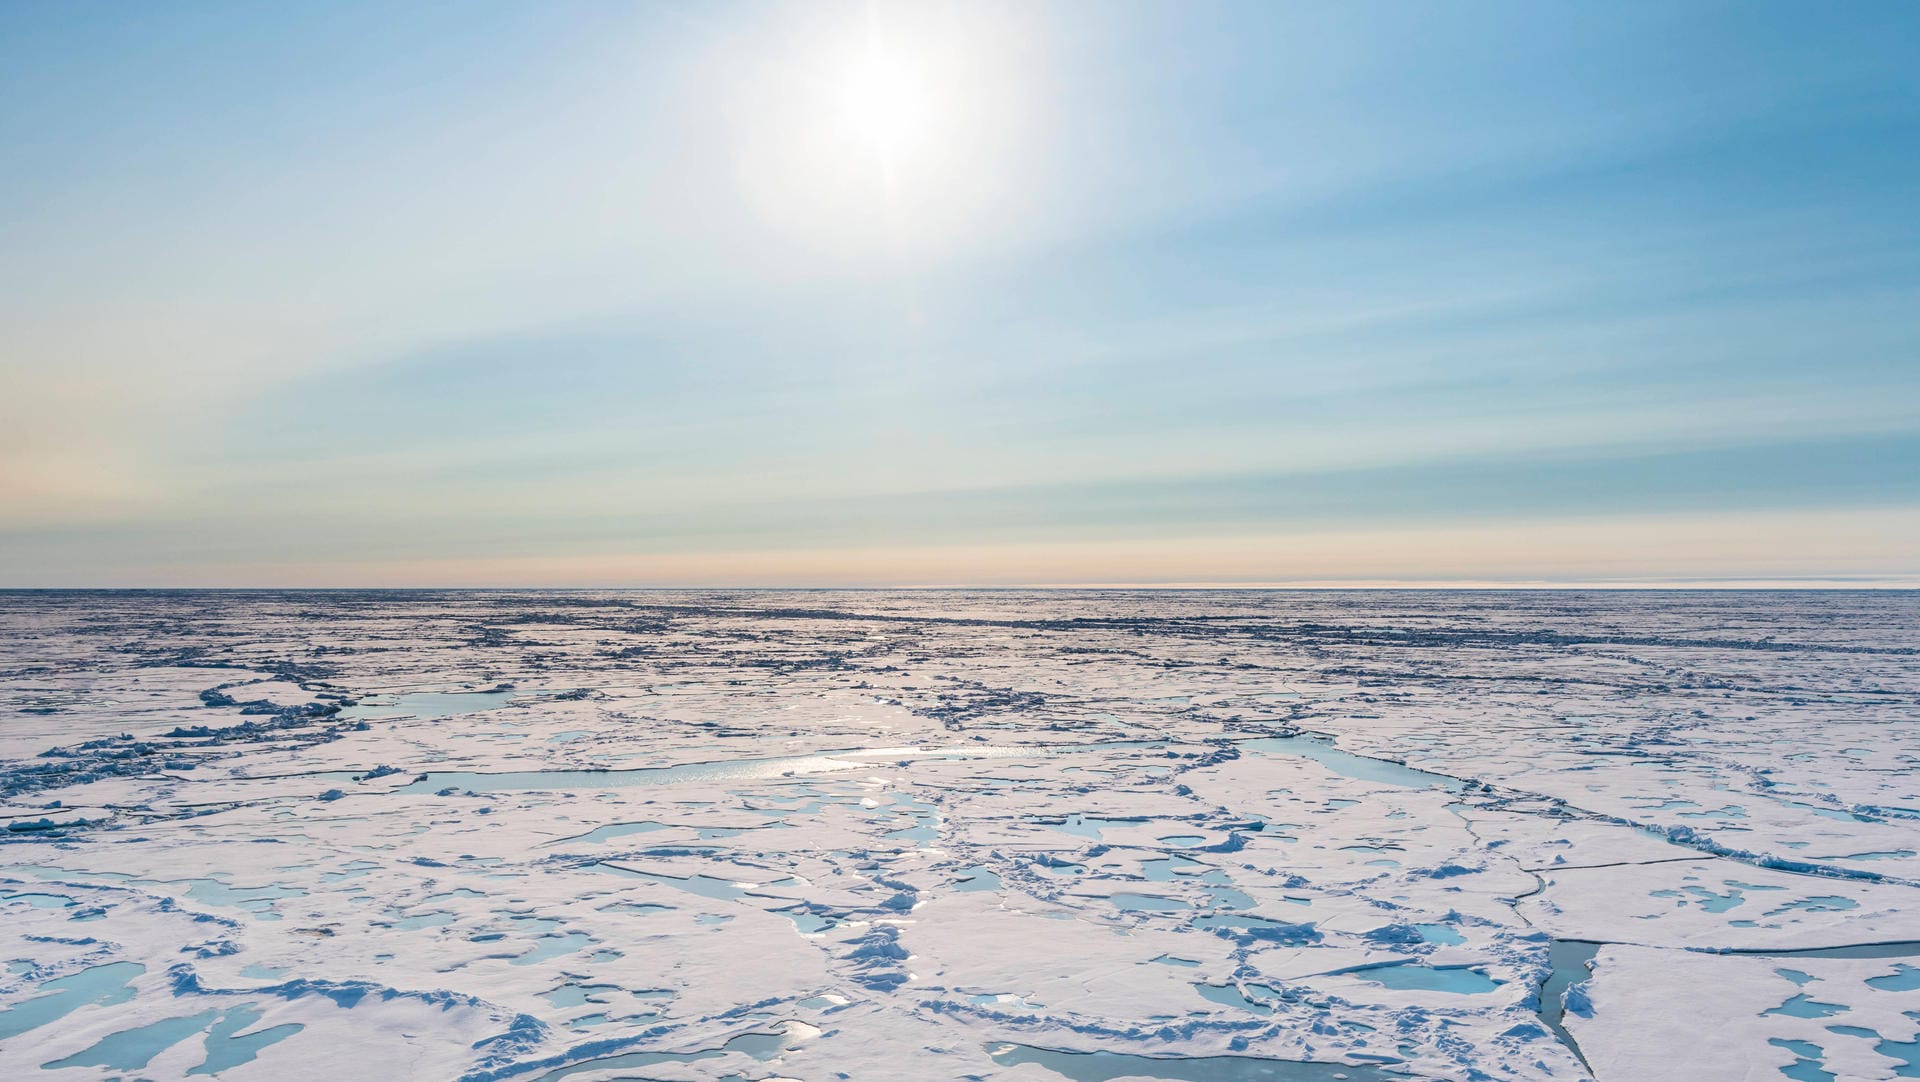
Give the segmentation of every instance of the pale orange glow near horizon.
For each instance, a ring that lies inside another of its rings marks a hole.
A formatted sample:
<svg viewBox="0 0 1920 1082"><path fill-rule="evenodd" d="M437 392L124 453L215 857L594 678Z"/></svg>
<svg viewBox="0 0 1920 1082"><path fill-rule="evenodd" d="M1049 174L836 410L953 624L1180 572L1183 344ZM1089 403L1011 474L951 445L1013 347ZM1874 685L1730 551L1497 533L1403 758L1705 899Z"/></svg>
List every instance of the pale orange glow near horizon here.
<svg viewBox="0 0 1920 1082"><path fill-rule="evenodd" d="M736 551L611 552L321 563L250 563L211 567L153 566L136 569L128 579L74 585L290 587L873 588L898 587L1636 587L1641 586L1920 587L1899 562L1920 529L1920 511L1864 510L1808 515L1779 513L1665 516L1221 536ZM1837 569L1823 578L1804 575L1807 565Z"/></svg>

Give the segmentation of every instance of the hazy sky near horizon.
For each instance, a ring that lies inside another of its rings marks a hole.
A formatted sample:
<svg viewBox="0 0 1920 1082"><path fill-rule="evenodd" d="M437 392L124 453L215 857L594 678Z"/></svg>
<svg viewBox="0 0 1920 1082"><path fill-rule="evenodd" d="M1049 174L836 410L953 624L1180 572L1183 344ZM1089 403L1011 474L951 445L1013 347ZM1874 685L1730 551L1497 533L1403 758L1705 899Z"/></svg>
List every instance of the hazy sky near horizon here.
<svg viewBox="0 0 1920 1082"><path fill-rule="evenodd" d="M1371 580L1920 580L1920 5L1762 3L804 3L119 4L81 0L0 8L0 586L231 584L829 584Z"/></svg>

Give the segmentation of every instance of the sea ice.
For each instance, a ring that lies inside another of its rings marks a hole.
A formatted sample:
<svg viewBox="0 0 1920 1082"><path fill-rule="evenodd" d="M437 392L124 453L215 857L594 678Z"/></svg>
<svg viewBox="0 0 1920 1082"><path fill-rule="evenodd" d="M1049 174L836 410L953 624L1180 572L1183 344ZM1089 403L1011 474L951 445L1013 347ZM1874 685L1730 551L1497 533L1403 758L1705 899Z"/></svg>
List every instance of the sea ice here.
<svg viewBox="0 0 1920 1082"><path fill-rule="evenodd" d="M0 607L0 1078L436 1078L468 1082L611 1079L1597 1079L1902 1078L1920 1073L1920 597L1910 594L931 592L884 593L8 593Z"/></svg>

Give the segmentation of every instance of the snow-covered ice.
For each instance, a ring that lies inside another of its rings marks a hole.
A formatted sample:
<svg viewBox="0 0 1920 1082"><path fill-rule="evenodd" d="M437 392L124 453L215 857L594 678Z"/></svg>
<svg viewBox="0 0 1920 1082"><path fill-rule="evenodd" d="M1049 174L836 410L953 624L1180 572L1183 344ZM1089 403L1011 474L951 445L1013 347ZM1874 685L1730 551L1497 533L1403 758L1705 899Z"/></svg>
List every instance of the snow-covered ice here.
<svg viewBox="0 0 1920 1082"><path fill-rule="evenodd" d="M1881 1079L1920 1076L1920 598L1912 593L732 592L187 593L0 593L0 1078L755 1079Z"/></svg>

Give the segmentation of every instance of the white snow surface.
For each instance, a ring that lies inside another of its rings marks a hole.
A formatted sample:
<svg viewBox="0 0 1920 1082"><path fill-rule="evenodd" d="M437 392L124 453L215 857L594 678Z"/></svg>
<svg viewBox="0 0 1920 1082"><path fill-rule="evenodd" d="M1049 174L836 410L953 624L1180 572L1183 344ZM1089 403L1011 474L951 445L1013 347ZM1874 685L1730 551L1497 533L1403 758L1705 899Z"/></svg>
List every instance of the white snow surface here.
<svg viewBox="0 0 1920 1082"><path fill-rule="evenodd" d="M838 592L0 593L0 1078L445 1079L449 1080L828 1079L1875 1079L1920 1076L1920 596L1906 592ZM1537 1012L1555 940L1598 945L1568 982L1563 1041Z"/></svg>

